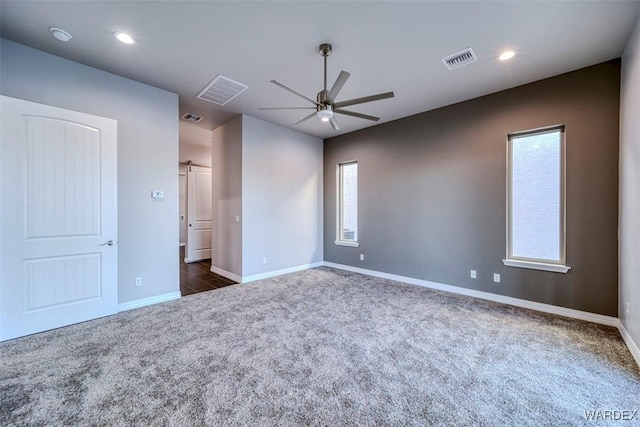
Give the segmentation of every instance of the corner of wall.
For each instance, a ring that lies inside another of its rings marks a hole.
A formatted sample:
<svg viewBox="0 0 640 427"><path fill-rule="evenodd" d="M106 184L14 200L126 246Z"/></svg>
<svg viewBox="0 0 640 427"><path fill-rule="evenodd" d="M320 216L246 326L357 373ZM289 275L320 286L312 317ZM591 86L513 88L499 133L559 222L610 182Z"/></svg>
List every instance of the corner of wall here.
<svg viewBox="0 0 640 427"><path fill-rule="evenodd" d="M222 272L226 272L240 278L242 274L242 193L242 125L243 121L242 116L238 116L212 131L212 213L215 230L212 234L212 266Z"/></svg>
<svg viewBox="0 0 640 427"><path fill-rule="evenodd" d="M631 349L636 351L634 355L640 364L640 354L637 349L640 345L640 262L640 237L640 163L637 154L640 150L640 123L637 119L640 115L640 100L638 96L640 92L640 15L634 29L627 43L622 59L620 119L620 146L619 163L620 167L619 194L619 315L622 326L623 337Z"/></svg>
<svg viewBox="0 0 640 427"><path fill-rule="evenodd" d="M323 142L320 138L249 116L242 116L242 207L243 211L242 234L242 276L252 278L315 264L323 260L322 240L323 172Z"/></svg>

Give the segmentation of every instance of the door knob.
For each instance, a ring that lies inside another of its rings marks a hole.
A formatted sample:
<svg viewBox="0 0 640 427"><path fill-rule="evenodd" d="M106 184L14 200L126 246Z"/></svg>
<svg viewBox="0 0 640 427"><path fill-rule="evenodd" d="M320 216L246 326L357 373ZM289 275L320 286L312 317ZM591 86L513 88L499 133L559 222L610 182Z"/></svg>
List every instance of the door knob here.
<svg viewBox="0 0 640 427"><path fill-rule="evenodd" d="M193 224L189 224L189 227L193 226L191 225Z"/></svg>
<svg viewBox="0 0 640 427"><path fill-rule="evenodd" d="M99 246L103 246L108 245L108 246L112 246L116 243L112 240L110 240L102 244L97 245Z"/></svg>

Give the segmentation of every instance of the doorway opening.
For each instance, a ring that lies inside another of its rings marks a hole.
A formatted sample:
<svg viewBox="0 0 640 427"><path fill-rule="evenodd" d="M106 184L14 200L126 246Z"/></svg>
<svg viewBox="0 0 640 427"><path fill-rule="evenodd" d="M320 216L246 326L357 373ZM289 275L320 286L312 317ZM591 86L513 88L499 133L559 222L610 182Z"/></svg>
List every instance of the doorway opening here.
<svg viewBox="0 0 640 427"><path fill-rule="evenodd" d="M198 124L180 119L179 170L179 227L180 245L179 253L180 275L180 289L182 296L221 288L236 283L232 280L211 272L211 262L213 241L216 237L213 233L214 228L212 210L212 132L209 125L204 120Z"/></svg>
<svg viewBox="0 0 640 427"><path fill-rule="evenodd" d="M217 289L237 283L232 280L211 272L212 231L211 214L211 168L204 166L196 166L190 160L185 163L181 163L179 168L180 194L180 249L179 253L180 273L180 290L183 296Z"/></svg>
<svg viewBox="0 0 640 427"><path fill-rule="evenodd" d="M192 294L209 291L236 284L234 281L214 273L210 271L211 267L211 259L188 263L185 262L185 246L180 246L180 292L183 297Z"/></svg>

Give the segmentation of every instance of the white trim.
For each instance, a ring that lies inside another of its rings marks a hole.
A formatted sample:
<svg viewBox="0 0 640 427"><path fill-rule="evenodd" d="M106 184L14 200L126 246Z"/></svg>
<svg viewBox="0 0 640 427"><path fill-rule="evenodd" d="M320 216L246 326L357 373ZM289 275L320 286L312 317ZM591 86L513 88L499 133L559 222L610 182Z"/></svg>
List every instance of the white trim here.
<svg viewBox="0 0 640 427"><path fill-rule="evenodd" d="M349 161L341 162L337 163L336 172L336 197L337 195L336 204L336 238L335 245L357 247L360 245L355 241L345 241L340 239L343 237L343 216L344 210L343 195L343 166L355 164L358 168L358 160L351 160ZM358 235L358 228L356 225L355 236L356 238ZM358 187L356 187L356 192L358 191ZM357 215L357 209L356 211L356 217Z"/></svg>
<svg viewBox="0 0 640 427"><path fill-rule="evenodd" d="M341 246L354 247L359 247L359 242L353 241L334 241L335 245Z"/></svg>
<svg viewBox="0 0 640 427"><path fill-rule="evenodd" d="M610 326L617 327L620 325L619 318L598 314L536 302L466 288L434 282L403 276L365 269L329 262L324 262L325 266L363 274L397 281L416 285L438 290L464 295L506 304L548 313Z"/></svg>
<svg viewBox="0 0 640 427"><path fill-rule="evenodd" d="M631 353L640 368L640 349L638 346L633 340L631 336L626 329L622 322L619 321L618 328L623 339L629 349Z"/></svg>
<svg viewBox="0 0 640 427"><path fill-rule="evenodd" d="M559 172L560 178L559 189L560 207L559 227L560 225L559 246L560 251L559 256L560 266L565 266L566 262L566 126L561 124L534 129L509 133L507 136L507 153L506 157L507 163L506 204L506 213L507 217L506 228L506 260L511 262L516 261L522 261L513 259L512 237L513 215L512 209L513 197L513 139L523 137L548 133L559 132L560 138L560 168ZM557 272L566 273L570 267L565 271L554 269L545 268L542 266L535 267L534 264L538 264L552 265L542 260L530 261L534 263L527 266L523 265L512 265L510 266Z"/></svg>
<svg viewBox="0 0 640 427"><path fill-rule="evenodd" d="M233 273L227 271L212 265L210 271L214 273L224 277L232 280L236 282L241 283L242 279L242 277Z"/></svg>
<svg viewBox="0 0 640 427"><path fill-rule="evenodd" d="M121 312L142 307L156 304L173 300L181 298L181 293L178 291L174 292L158 295L151 297L126 302L118 304L118 312Z"/></svg>
<svg viewBox="0 0 640 427"><path fill-rule="evenodd" d="M522 260L508 259L503 259L502 261L505 266L516 267L530 269L539 270L562 273L567 273L571 268L570 266L555 264Z"/></svg>
<svg viewBox="0 0 640 427"><path fill-rule="evenodd" d="M181 242L180 244L179 242L179 247L185 247L186 246L185 242Z"/></svg>
<svg viewBox="0 0 640 427"><path fill-rule="evenodd" d="M325 265L323 261L319 262L292 267L274 271L247 276L242 277L241 283L245 284L251 282L274 277L282 275L300 271L318 267Z"/></svg>

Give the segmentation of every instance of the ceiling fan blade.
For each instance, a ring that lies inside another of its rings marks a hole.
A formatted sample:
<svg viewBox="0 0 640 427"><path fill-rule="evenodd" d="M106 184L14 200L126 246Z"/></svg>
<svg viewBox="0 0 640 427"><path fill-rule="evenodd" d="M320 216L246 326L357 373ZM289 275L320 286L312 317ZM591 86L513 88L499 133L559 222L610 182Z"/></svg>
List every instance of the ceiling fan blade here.
<svg viewBox="0 0 640 427"><path fill-rule="evenodd" d="M280 83L275 80L271 80L271 84L272 83L291 93L296 95L310 102L315 105L319 105L318 102L317 102L298 92Z"/></svg>
<svg viewBox="0 0 640 427"><path fill-rule="evenodd" d="M333 129L337 131L337 130L341 129L340 128L335 117L331 117L329 120L330 123Z"/></svg>
<svg viewBox="0 0 640 427"><path fill-rule="evenodd" d="M334 103L334 110L337 108L364 103L385 99L394 97L394 92L387 92L383 93L364 97L351 99L349 100Z"/></svg>
<svg viewBox="0 0 640 427"><path fill-rule="evenodd" d="M262 107L257 109L262 110L298 110L302 109L307 110L316 110L316 107Z"/></svg>
<svg viewBox="0 0 640 427"><path fill-rule="evenodd" d="M333 103L336 97L346 82L350 75L351 74L343 70L340 73L332 87L328 93L327 100L329 103Z"/></svg>
<svg viewBox="0 0 640 427"><path fill-rule="evenodd" d="M360 113L350 111L341 109L335 109L334 112L335 113L347 115L364 119L373 121L377 121L381 118L377 117L368 115Z"/></svg>
<svg viewBox="0 0 640 427"><path fill-rule="evenodd" d="M291 127L294 127L312 118L317 116L316 112L314 112L299 121L293 124Z"/></svg>

